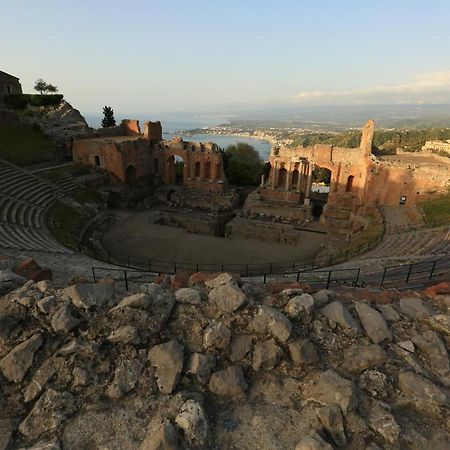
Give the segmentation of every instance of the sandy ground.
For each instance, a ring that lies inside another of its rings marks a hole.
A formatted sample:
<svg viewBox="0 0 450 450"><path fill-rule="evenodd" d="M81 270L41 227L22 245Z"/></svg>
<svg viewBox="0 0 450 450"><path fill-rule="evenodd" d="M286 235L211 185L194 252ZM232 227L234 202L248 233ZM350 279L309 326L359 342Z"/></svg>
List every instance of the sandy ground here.
<svg viewBox="0 0 450 450"><path fill-rule="evenodd" d="M203 264L246 264L299 261L311 261L316 254L321 244L326 243L327 235L310 232L304 232L304 239L296 246L258 241L253 239L235 238L230 239L189 233L183 229L152 224L148 224L149 212L121 213L114 225L106 232L103 238L103 246L114 254L120 253L124 255L154 259Z"/></svg>

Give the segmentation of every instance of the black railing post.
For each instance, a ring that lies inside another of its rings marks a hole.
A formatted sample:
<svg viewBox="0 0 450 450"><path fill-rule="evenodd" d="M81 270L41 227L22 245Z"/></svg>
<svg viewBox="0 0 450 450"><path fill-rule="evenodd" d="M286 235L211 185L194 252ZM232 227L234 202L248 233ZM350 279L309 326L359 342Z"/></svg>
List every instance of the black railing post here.
<svg viewBox="0 0 450 450"><path fill-rule="evenodd" d="M198 274L199 270L199 266L197 262L196 267L196 271Z"/></svg>
<svg viewBox="0 0 450 450"><path fill-rule="evenodd" d="M175 274L177 270L176 262L174 262L173 267L173 273Z"/></svg>
<svg viewBox="0 0 450 450"><path fill-rule="evenodd" d="M95 284L96 282L95 267L92 267L92 270L93 280Z"/></svg>
<svg viewBox="0 0 450 450"><path fill-rule="evenodd" d="M430 280L432 279L436 264L437 264L437 260L436 259L433 263L433 264L432 268L430 272L429 279Z"/></svg>
<svg viewBox="0 0 450 450"><path fill-rule="evenodd" d="M266 274L264 274L263 283L264 284L266 284Z"/></svg>
<svg viewBox="0 0 450 450"><path fill-rule="evenodd" d="M405 284L408 284L410 276L412 270L413 264L410 264L406 279Z"/></svg>
<svg viewBox="0 0 450 450"><path fill-rule="evenodd" d="M388 268L386 266L383 272L382 278L380 284L380 289L384 288L383 287L384 282L386 273Z"/></svg>
<svg viewBox="0 0 450 450"><path fill-rule="evenodd" d="M327 287L326 287L328 290L330 283L331 279L331 275L332 271L331 270L328 272Z"/></svg>
<svg viewBox="0 0 450 450"><path fill-rule="evenodd" d="M354 287L356 288L358 283L360 274L361 268L358 268L358 269L355 282L354 283Z"/></svg>
<svg viewBox="0 0 450 450"><path fill-rule="evenodd" d="M299 272L298 270L297 275L296 281L299 282L300 276L300 270Z"/></svg>
<svg viewBox="0 0 450 450"><path fill-rule="evenodd" d="M128 271L124 270L124 277L126 290L128 290L128 281L127 272Z"/></svg>

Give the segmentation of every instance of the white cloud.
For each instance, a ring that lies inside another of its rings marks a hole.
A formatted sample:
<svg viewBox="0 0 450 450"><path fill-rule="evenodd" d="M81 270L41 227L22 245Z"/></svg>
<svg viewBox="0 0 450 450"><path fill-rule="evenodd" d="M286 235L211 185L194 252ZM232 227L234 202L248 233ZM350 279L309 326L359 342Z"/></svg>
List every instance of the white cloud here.
<svg viewBox="0 0 450 450"><path fill-rule="evenodd" d="M396 85L374 86L360 89L337 91L302 91L295 95L294 99L302 103L314 104L335 103L355 104L368 103L450 103L450 70L437 72L421 74L416 76L412 81Z"/></svg>

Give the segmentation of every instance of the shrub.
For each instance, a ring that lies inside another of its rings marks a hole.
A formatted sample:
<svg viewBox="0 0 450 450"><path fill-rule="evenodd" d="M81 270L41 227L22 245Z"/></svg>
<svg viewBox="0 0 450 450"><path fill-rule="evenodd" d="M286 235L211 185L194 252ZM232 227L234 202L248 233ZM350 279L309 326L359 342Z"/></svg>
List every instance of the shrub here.
<svg viewBox="0 0 450 450"><path fill-rule="evenodd" d="M64 96L61 94L44 95L30 94L9 94L4 97L4 101L6 105L14 109L25 109L29 105L38 107L43 106L56 106L60 104Z"/></svg>

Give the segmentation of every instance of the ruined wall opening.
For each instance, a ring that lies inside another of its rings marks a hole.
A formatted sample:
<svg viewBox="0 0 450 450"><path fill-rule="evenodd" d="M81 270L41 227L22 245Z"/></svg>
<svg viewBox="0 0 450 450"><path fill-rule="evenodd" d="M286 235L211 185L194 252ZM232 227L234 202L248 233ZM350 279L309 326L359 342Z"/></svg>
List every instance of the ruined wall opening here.
<svg viewBox="0 0 450 450"><path fill-rule="evenodd" d="M292 173L291 181L291 185L296 186L298 182L299 178L299 173L298 169L294 169Z"/></svg>
<svg viewBox="0 0 450 450"><path fill-rule="evenodd" d="M204 167L204 178L207 179L211 179L211 163L208 161L206 161Z"/></svg>
<svg viewBox="0 0 450 450"><path fill-rule="evenodd" d="M350 175L347 180L346 191L347 192L352 192L353 186L354 175Z"/></svg>
<svg viewBox="0 0 450 450"><path fill-rule="evenodd" d="M183 158L181 156L175 155L174 159L175 179L175 181L174 179L176 185L184 185L184 170L185 162Z"/></svg>
<svg viewBox="0 0 450 450"><path fill-rule="evenodd" d="M95 166L100 166L100 157L97 155L95 155Z"/></svg>
<svg viewBox="0 0 450 450"><path fill-rule="evenodd" d="M131 165L129 165L126 170L125 176L126 184L130 185L131 186L136 184L137 179L136 170L135 166Z"/></svg>
<svg viewBox="0 0 450 450"><path fill-rule="evenodd" d="M153 163L154 173L157 174L159 173L159 162L158 158L155 158Z"/></svg>
<svg viewBox="0 0 450 450"><path fill-rule="evenodd" d="M200 178L201 174L201 165L199 161L197 161L196 163L195 161L194 172L194 177L199 178Z"/></svg>
<svg viewBox="0 0 450 450"><path fill-rule="evenodd" d="M324 207L328 200L328 196L330 191L331 179L331 171L325 167L315 166L312 175L311 197L312 209L312 213L315 220L319 220L323 212Z"/></svg>
<svg viewBox="0 0 450 450"><path fill-rule="evenodd" d="M278 180L277 187L280 187L285 188L286 185L287 171L284 167L280 169L278 173Z"/></svg>

